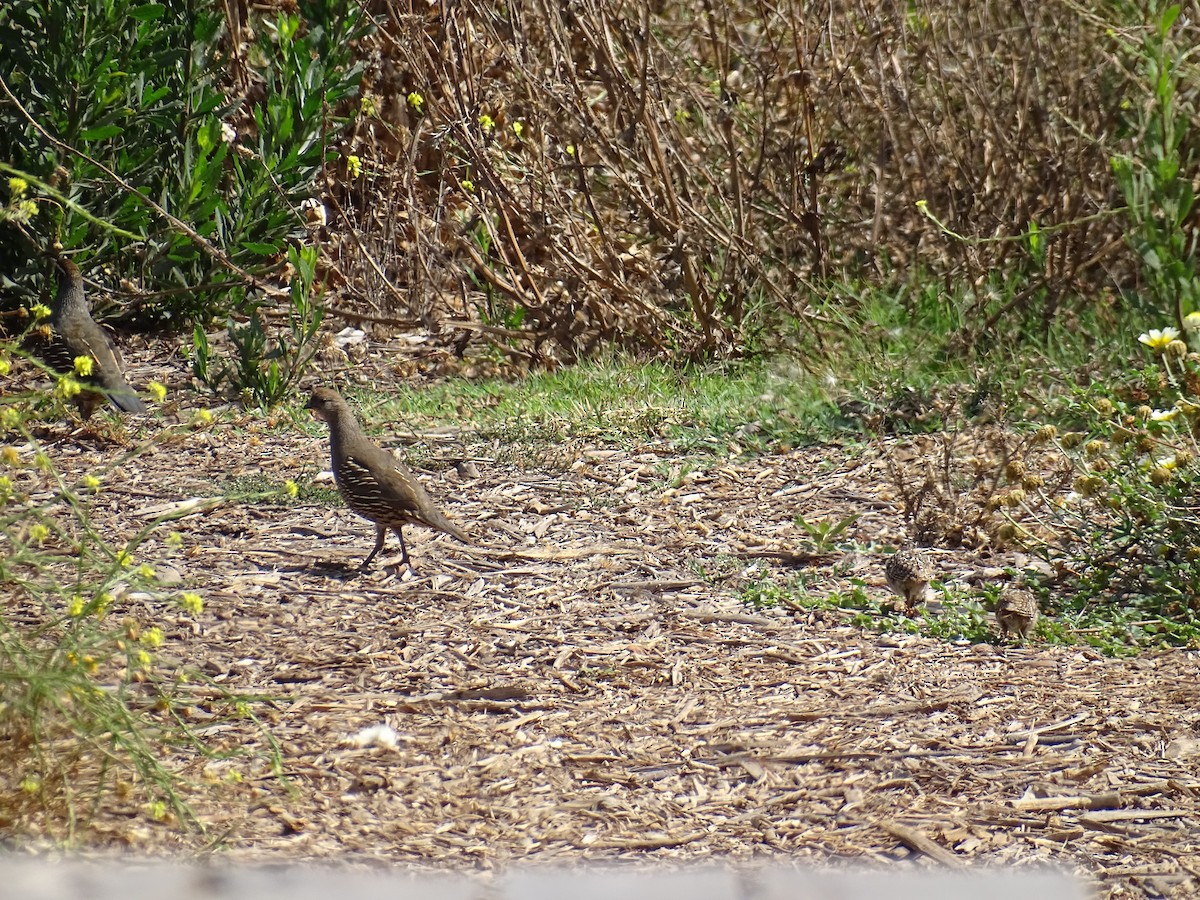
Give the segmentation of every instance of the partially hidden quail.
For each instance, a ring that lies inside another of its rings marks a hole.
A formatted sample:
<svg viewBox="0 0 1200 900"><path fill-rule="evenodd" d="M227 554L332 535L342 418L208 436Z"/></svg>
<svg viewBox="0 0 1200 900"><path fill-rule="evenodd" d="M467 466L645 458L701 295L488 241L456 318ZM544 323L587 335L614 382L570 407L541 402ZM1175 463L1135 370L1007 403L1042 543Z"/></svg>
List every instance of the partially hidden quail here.
<svg viewBox="0 0 1200 900"><path fill-rule="evenodd" d="M1016 633L1021 640L1025 640L1036 624L1039 616L1039 609L1036 597L1028 591L1020 588L1006 588L998 601L995 614L1002 638L1007 638L1010 631Z"/></svg>
<svg viewBox="0 0 1200 900"><path fill-rule="evenodd" d="M910 544L906 544L888 559L885 568L885 573L888 586L905 601L906 610L910 615L916 611L916 607L927 599L931 593L929 581L932 576L932 569L925 554Z"/></svg>
<svg viewBox="0 0 1200 900"><path fill-rule="evenodd" d="M74 371L76 357L88 357L93 361L90 375L81 377L84 387L74 400L83 419L89 418L98 406L107 400L118 410L133 413L146 413L148 408L124 378L124 361L103 328L92 319L85 296L82 278L78 267L68 259L56 257L57 292L52 305L50 321L53 337L43 353L46 362L59 373Z"/></svg>
<svg viewBox="0 0 1200 900"><path fill-rule="evenodd" d="M349 406L341 396L331 389L319 387L314 389L306 407L329 424L333 475L343 498L352 510L375 523L377 532L375 547L361 565L365 570L381 549L388 529L393 529L400 539L403 565L411 566L401 527L406 524L420 524L446 533L465 543L470 543L469 536L438 511L422 486L406 466L390 453L371 442L363 432Z"/></svg>

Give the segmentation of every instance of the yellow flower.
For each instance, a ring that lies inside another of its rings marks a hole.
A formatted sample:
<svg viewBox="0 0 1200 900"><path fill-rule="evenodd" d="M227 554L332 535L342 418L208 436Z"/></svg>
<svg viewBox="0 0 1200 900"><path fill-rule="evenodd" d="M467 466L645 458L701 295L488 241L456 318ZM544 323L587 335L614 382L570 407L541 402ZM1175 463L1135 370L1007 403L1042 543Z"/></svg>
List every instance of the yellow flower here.
<svg viewBox="0 0 1200 900"><path fill-rule="evenodd" d="M17 206L17 212L19 220L26 221L34 216L38 211L38 207L37 203L31 200L23 200Z"/></svg>
<svg viewBox="0 0 1200 900"><path fill-rule="evenodd" d="M128 567L133 560L127 550L121 548L116 555L117 564L123 567Z"/></svg>
<svg viewBox="0 0 1200 900"><path fill-rule="evenodd" d="M1200 330L1200 311L1193 311L1184 317L1183 324L1187 331L1191 331Z"/></svg>
<svg viewBox="0 0 1200 900"><path fill-rule="evenodd" d="M1172 421L1179 413L1179 408L1173 408L1169 410L1152 410L1150 416L1150 421L1161 422Z"/></svg>
<svg viewBox="0 0 1200 900"><path fill-rule="evenodd" d="M53 467L51 459L45 452L40 451L35 454L34 460L34 464L36 468L43 472L48 472L52 471Z"/></svg>
<svg viewBox="0 0 1200 900"><path fill-rule="evenodd" d="M31 541L39 545L43 544L49 536L49 528L44 524L40 523L36 523L30 526L29 535Z"/></svg>
<svg viewBox="0 0 1200 900"><path fill-rule="evenodd" d="M482 131L487 132L493 129L495 124L493 118L486 114L484 114L479 117L478 122Z"/></svg>
<svg viewBox="0 0 1200 900"><path fill-rule="evenodd" d="M162 646L164 639L163 633L159 627L155 626L146 630L140 637L141 642L152 649L156 649Z"/></svg>
<svg viewBox="0 0 1200 900"><path fill-rule="evenodd" d="M11 194L14 198L19 197L25 193L28 188L28 184L23 178L17 177L11 177L8 181L8 186Z"/></svg>
<svg viewBox="0 0 1200 900"><path fill-rule="evenodd" d="M167 397L167 387L156 381L151 381L147 386L147 390L155 401L160 403Z"/></svg>
<svg viewBox="0 0 1200 900"><path fill-rule="evenodd" d="M408 94L406 100L407 104L416 112L420 112L425 101L423 97L420 93L413 91Z"/></svg>
<svg viewBox="0 0 1200 900"><path fill-rule="evenodd" d="M16 448L9 445L0 448L0 460L6 465L12 467L17 467L20 463L20 455Z"/></svg>
<svg viewBox="0 0 1200 900"><path fill-rule="evenodd" d="M567 145L566 150L566 154L574 158L576 150L575 146L573 145Z"/></svg>
<svg viewBox="0 0 1200 900"><path fill-rule="evenodd" d="M6 358L0 357L0 376L7 376L11 371L11 362Z"/></svg>
<svg viewBox="0 0 1200 900"><path fill-rule="evenodd" d="M474 191L475 187L473 183L470 179L463 179L461 183L463 190L469 193Z"/></svg>
<svg viewBox="0 0 1200 900"><path fill-rule="evenodd" d="M67 615L73 618L77 618L83 614L85 605L83 598L79 596L74 596L68 606Z"/></svg>
<svg viewBox="0 0 1200 900"><path fill-rule="evenodd" d="M50 308L43 304L39 303L34 305L30 309L30 313L34 319L41 319L48 318L51 314Z"/></svg>
<svg viewBox="0 0 1200 900"><path fill-rule="evenodd" d="M149 563L143 563L138 567L137 574L142 578L146 580L150 580L154 578L155 574L154 568Z"/></svg>
<svg viewBox="0 0 1200 900"><path fill-rule="evenodd" d="M148 804L147 811L149 817L153 820L159 822L164 822L167 818L167 807L164 801L156 800Z"/></svg>
<svg viewBox="0 0 1200 900"><path fill-rule="evenodd" d="M1170 342L1176 339L1179 335L1178 330L1172 327L1168 327L1163 329L1151 329L1148 333L1144 333L1139 336L1138 340L1149 347L1156 352L1162 352Z"/></svg>
<svg viewBox="0 0 1200 900"><path fill-rule="evenodd" d="M179 601L182 608L191 614L196 615L202 612L204 607L203 600L199 594L192 592L187 592L182 594Z"/></svg>
<svg viewBox="0 0 1200 900"><path fill-rule="evenodd" d="M82 388L79 382L69 374L63 374L57 379L55 390L56 395L64 399L68 399L79 394Z"/></svg>
<svg viewBox="0 0 1200 900"><path fill-rule="evenodd" d="M15 429L21 420L21 414L19 410L14 407L8 406L0 410L0 426L5 430Z"/></svg>
<svg viewBox="0 0 1200 900"><path fill-rule="evenodd" d="M200 427L212 424L213 420L212 414L206 409L200 409L193 412L192 423L194 427Z"/></svg>
<svg viewBox="0 0 1200 900"><path fill-rule="evenodd" d="M512 122L512 130L516 137L521 138L524 130L524 124L519 120Z"/></svg>
<svg viewBox="0 0 1200 900"><path fill-rule="evenodd" d="M102 592L96 599L95 608L95 613L98 618L103 618L110 608L113 601L112 595L106 592Z"/></svg>
<svg viewBox="0 0 1200 900"><path fill-rule="evenodd" d="M294 499L298 496L299 491L298 486L294 481L289 479L285 482L284 489L288 496Z"/></svg>
<svg viewBox="0 0 1200 900"><path fill-rule="evenodd" d="M365 93L360 101L360 113L365 116L370 117L376 116L377 112L377 106L373 94Z"/></svg>
<svg viewBox="0 0 1200 900"><path fill-rule="evenodd" d="M152 657L150 653L143 649L138 649L133 656L134 663L140 668L149 668L152 663Z"/></svg>
<svg viewBox="0 0 1200 900"><path fill-rule="evenodd" d="M11 492L12 488L12 480L7 476L0 476L0 500L7 499Z"/></svg>
<svg viewBox="0 0 1200 900"><path fill-rule="evenodd" d="M73 365L75 373L82 377L87 377L91 375L93 370L93 361L92 356L82 355L74 358Z"/></svg>
<svg viewBox="0 0 1200 900"><path fill-rule="evenodd" d="M358 178L362 173L362 165L361 158L356 155L349 155L347 158L347 168L348 172L352 178Z"/></svg>
<svg viewBox="0 0 1200 900"><path fill-rule="evenodd" d="M165 540L165 543L168 548L175 549L181 549L183 545L183 535L177 531L174 531L169 534Z"/></svg>
<svg viewBox="0 0 1200 900"><path fill-rule="evenodd" d="M20 781L20 788L24 793L31 794L36 794L40 792L42 783L39 777L35 775L27 775Z"/></svg>
<svg viewBox="0 0 1200 900"><path fill-rule="evenodd" d="M98 492L101 482L98 477L89 474L84 476L81 480L82 487L91 492Z"/></svg>

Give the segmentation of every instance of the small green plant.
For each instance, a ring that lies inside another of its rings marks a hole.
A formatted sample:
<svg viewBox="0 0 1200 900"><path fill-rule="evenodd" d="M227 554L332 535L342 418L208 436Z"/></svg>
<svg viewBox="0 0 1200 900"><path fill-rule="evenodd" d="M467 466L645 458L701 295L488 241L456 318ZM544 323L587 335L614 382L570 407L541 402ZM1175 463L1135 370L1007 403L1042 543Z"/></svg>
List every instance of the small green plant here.
<svg viewBox="0 0 1200 900"><path fill-rule="evenodd" d="M828 553L836 548L836 542L860 517L856 514L851 514L836 522L828 520L821 520L814 522L807 521L802 514L797 513L794 518L794 523L805 531L810 539L808 543L811 550L816 553Z"/></svg>
<svg viewBox="0 0 1200 900"><path fill-rule="evenodd" d="M770 609L793 602L797 593L803 593L803 579L796 578L784 584L778 584L770 574L762 573L754 579L745 584L739 593L739 601L751 609L760 610Z"/></svg>
<svg viewBox="0 0 1200 900"><path fill-rule="evenodd" d="M228 331L233 351L231 361L215 359L204 329L197 324L193 337L192 360L193 374L215 392L228 385L241 394L247 402L265 408L271 407L285 398L306 371L318 348L317 337L325 310L313 285L316 262L315 248L289 248L289 260L295 273L290 286L286 328L272 338L264 328L262 308L255 308L245 324L237 324L231 320Z"/></svg>

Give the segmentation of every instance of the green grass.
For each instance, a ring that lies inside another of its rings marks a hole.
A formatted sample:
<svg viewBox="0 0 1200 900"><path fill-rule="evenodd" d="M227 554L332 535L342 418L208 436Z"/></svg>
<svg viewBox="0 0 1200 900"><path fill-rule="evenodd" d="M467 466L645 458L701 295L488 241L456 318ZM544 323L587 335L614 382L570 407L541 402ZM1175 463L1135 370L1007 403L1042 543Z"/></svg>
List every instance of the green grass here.
<svg viewBox="0 0 1200 900"><path fill-rule="evenodd" d="M447 382L430 386L401 387L380 404L363 403L372 418L383 419L417 432L442 424L455 423L467 429L479 440L539 444L572 440L619 446L636 446L653 440L683 450L726 452L732 442L751 450L766 450L773 443L811 442L828 436L831 406L821 386L791 370L786 363L743 362L712 366L675 367L655 362L635 362L612 357L514 381L496 379L475 383Z"/></svg>

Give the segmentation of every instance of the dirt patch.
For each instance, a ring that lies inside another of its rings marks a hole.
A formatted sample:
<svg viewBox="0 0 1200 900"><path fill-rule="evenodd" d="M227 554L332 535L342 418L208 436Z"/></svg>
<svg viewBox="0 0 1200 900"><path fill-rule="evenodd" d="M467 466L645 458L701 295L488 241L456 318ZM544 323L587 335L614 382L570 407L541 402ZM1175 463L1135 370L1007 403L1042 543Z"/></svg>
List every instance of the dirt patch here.
<svg viewBox="0 0 1200 900"><path fill-rule="evenodd" d="M490 869L514 861L729 859L1016 866L1052 863L1087 874L1106 896L1192 896L1200 868L1197 660L1190 652L1167 652L1119 662L1076 649L953 644L863 632L831 612L749 611L734 599L735 583L714 585L698 577L693 563L726 554L781 578L798 572L785 561L805 536L792 522L861 514L847 540L899 542L895 504L880 497L886 469L878 458L818 448L695 470L668 489L674 454L664 446L562 448L569 465L523 468L476 457L477 478L450 467L422 476L436 502L474 534L475 547L420 528L406 529L417 574L399 574L394 537L374 572L355 569L372 545L372 526L343 508L226 502L182 518L142 545L138 556L202 594L207 608L197 617L127 596L117 612L164 628L167 654L186 660L228 690L270 698L255 707L277 744L284 782L272 774L267 740L253 722L212 718L219 702L209 687L197 686L191 721L213 746L241 754L221 761L174 750L172 762L199 785L190 798L208 831L193 838L105 809L95 824L96 840L149 853L216 851L241 859L370 861L444 868ZM168 503L210 496L233 476L302 479L329 464L327 440L250 421L179 434L111 471L92 503L98 525L114 538L131 535ZM814 594L860 580L883 592L882 557L863 552L827 557L805 569ZM48 448L69 478L100 470L121 451L113 445L63 437ZM398 741L355 746L352 737L380 723L393 727ZM944 578L981 564L966 553L938 555ZM182 550L166 545L172 528L183 535Z"/></svg>

